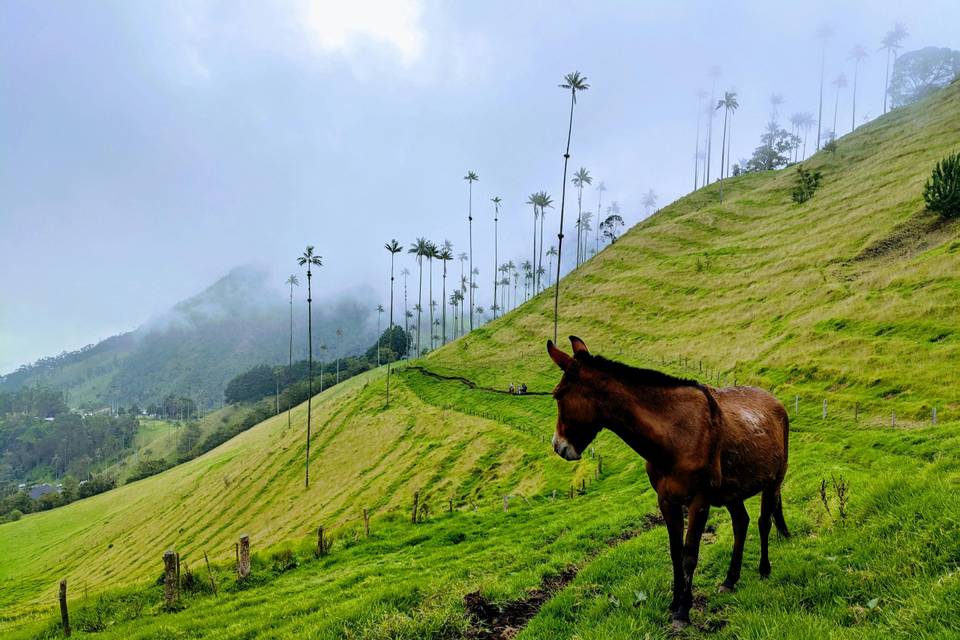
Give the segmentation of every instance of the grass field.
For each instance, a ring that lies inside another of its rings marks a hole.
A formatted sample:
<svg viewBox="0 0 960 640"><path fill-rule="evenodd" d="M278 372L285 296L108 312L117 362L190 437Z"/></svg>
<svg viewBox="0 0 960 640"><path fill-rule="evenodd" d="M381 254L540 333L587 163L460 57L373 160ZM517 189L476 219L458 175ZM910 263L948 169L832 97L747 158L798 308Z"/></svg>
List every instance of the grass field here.
<svg viewBox="0 0 960 640"><path fill-rule="evenodd" d="M946 638L960 635L955 603L960 595L960 390L956 378L960 339L960 227L936 223L922 210L921 188L936 159L960 147L960 83L919 105L893 112L840 140L836 154L821 153L806 164L824 172L823 186L809 203L797 206L789 198L793 169L728 180L722 205L715 185L682 199L636 227L562 283L560 336L577 333L596 353L705 380L758 383L776 392L791 410L798 395L800 414L792 417L791 460L784 491L786 518L795 536L772 544L773 576L758 580L756 527L748 535L743 582L734 595L715 594L728 562L732 537L726 513L714 510L696 581L703 601L685 635L724 638ZM666 607L671 576L664 529L648 517L656 508L640 459L608 432L596 441L605 472L596 478L596 456L566 464L548 447L556 410L550 396L513 397L430 376L412 367L397 373L393 404L383 408L384 371L370 372L317 396L310 489L302 486L305 406L296 408L291 430L284 415L265 422L194 461L114 491L0 526L0 633L10 637L53 637L55 582L69 577L77 629L112 638L455 637L471 633L463 596L473 591L498 604L524 598L546 578L579 569L524 628L521 638L668 638ZM546 392L559 377L544 351L553 302L544 295L422 360L425 368L503 389L512 380ZM200 570L203 550L210 554L222 592L216 598L199 582L176 614L159 611L161 553L174 546L193 570ZM248 532L258 555L253 580L239 586L232 577L233 541ZM314 560L311 533L322 523L336 536L331 555ZM423 523L409 523L413 491L429 506ZM371 538L361 534L360 511L373 513ZM843 512L834 484L848 487ZM935 406L941 423L929 424ZM756 500L747 506L756 522Z"/></svg>

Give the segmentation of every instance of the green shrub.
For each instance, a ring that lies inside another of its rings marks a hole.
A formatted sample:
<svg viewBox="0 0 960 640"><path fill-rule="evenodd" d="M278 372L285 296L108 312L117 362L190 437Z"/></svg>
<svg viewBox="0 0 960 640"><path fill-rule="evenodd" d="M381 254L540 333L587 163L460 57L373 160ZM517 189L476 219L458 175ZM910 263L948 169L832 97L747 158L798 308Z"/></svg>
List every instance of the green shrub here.
<svg viewBox="0 0 960 640"><path fill-rule="evenodd" d="M800 204L809 200L820 186L822 175L819 171L811 171L804 169L801 164L797 167L796 184L791 194L794 202Z"/></svg>
<svg viewBox="0 0 960 640"><path fill-rule="evenodd" d="M942 159L938 162L925 186L923 194L928 209L936 212L947 218L960 217L960 153L956 153Z"/></svg>

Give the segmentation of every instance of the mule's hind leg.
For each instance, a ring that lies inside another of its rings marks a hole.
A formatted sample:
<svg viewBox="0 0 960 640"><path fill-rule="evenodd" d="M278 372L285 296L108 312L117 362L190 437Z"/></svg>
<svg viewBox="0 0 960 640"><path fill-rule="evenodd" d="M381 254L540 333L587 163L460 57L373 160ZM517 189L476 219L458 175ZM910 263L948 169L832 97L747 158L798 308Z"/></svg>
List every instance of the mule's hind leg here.
<svg viewBox="0 0 960 640"><path fill-rule="evenodd" d="M744 546L750 518L741 500L740 501L727 505L731 518L734 535L734 542L730 565L725 580L720 587L721 592L732 591L740 578Z"/></svg>
<svg viewBox="0 0 960 640"><path fill-rule="evenodd" d="M761 552L759 571L761 578L766 578L770 575L771 569L768 554L768 549L769 535L771 528L771 519L776 503L777 497L775 489L769 488L763 490L761 497L761 504L759 525Z"/></svg>

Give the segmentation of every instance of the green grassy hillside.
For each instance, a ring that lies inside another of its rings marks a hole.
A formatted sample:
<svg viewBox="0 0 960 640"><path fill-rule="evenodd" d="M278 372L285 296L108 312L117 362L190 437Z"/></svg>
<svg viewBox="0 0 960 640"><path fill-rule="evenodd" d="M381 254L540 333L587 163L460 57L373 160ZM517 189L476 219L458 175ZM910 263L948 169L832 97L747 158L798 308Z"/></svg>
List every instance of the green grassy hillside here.
<svg viewBox="0 0 960 640"><path fill-rule="evenodd" d="M607 432L596 441L605 472L598 477L596 456L566 464L549 449L556 409L550 395L515 397L440 379L412 366L395 375L394 403L383 408L384 371L366 373L316 398L311 488L301 486L305 406L296 409L291 430L284 416L271 419L190 463L115 491L0 527L0 610L10 637L54 637L53 597L58 578L70 579L79 631L98 629L97 637L453 637L477 632L463 600L469 592L500 605L526 598L543 583L550 596L520 638L666 638L670 569L665 530L656 525L654 496L646 483L643 461ZM773 578L758 580L756 528L748 535L743 582L735 595L715 594L727 566L732 538L726 513L714 509L696 580L703 600L686 635L711 631L716 638L957 637L960 627L954 604L960 593L960 387L955 380L960 332L960 231L955 224L939 224L923 211L920 189L936 159L960 146L960 84L922 103L893 112L840 140L836 154L822 153L806 164L824 172L824 184L811 201L798 207L789 200L793 169L729 179L720 205L716 184L678 201L634 229L561 283L561 333L582 336L596 353L715 382L749 381L772 388L791 408L798 395L800 414L792 416L791 464L784 487L785 512L795 537L772 544ZM552 300L544 295L419 362L428 372L456 375L499 389L514 381L548 391L559 377L542 344L552 328ZM197 585L178 613L161 613L156 579L167 547L175 547L194 570L208 551L222 591L217 598ZM232 542L245 531L259 551L254 580L238 587L231 575ZM322 523L336 536L332 554L316 561L310 552L312 530ZM413 491L429 506L423 523L408 523ZM371 538L361 534L360 509L373 512ZM833 483L849 487L842 507ZM940 425L928 424L932 407L940 410ZM290 547L291 558L266 551Z"/></svg>

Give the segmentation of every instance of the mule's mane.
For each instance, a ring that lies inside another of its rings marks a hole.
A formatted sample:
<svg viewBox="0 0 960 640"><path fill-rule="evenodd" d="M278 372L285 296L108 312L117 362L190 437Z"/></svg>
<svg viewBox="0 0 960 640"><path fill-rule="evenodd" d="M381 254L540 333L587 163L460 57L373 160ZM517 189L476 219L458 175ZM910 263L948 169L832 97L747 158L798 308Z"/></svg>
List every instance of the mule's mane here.
<svg viewBox="0 0 960 640"><path fill-rule="evenodd" d="M578 357L595 369L630 383L642 386L667 388L686 387L702 387L700 383L693 380L676 377L656 370L639 368L605 358L601 356L591 354L585 357L582 355Z"/></svg>

